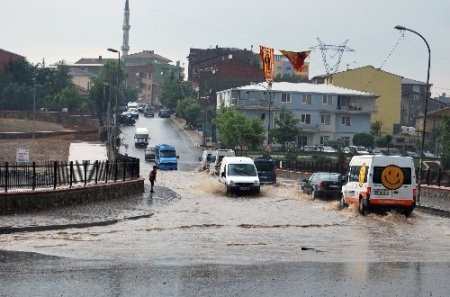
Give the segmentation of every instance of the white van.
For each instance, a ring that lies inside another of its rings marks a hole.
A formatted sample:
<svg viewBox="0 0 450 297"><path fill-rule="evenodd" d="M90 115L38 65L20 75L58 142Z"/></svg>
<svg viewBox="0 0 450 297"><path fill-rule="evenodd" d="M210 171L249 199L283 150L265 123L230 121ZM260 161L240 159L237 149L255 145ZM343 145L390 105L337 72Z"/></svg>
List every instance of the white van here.
<svg viewBox="0 0 450 297"><path fill-rule="evenodd" d="M147 147L148 143L149 138L150 140L149 132L147 128L138 127L136 130L134 138L135 142L135 147Z"/></svg>
<svg viewBox="0 0 450 297"><path fill-rule="evenodd" d="M342 194L340 206L345 207L347 203L358 204L360 213L365 216L371 208L395 208L400 209L407 217L411 214L416 204L416 177L414 163L411 157L390 156L376 155L363 155L361 156L355 156L350 160L347 182L342 188Z"/></svg>
<svg viewBox="0 0 450 297"><path fill-rule="evenodd" d="M260 183L258 173L255 165L253 159L246 157L231 157L225 156L222 160L219 173L219 181L225 185L227 193L239 192L244 191L253 193L258 194L260 191Z"/></svg>
<svg viewBox="0 0 450 297"><path fill-rule="evenodd" d="M235 156L235 151L232 149L219 149L215 151L214 150L212 157L214 160L214 162L211 162L209 166L210 172L211 172L215 175L219 175L219 172L221 164L222 159L226 156Z"/></svg>

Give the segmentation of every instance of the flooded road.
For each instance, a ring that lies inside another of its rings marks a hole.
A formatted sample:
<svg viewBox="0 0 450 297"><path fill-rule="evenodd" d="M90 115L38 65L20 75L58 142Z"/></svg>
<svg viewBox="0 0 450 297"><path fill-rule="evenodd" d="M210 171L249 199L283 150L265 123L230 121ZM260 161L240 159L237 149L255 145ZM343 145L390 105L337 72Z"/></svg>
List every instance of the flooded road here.
<svg viewBox="0 0 450 297"><path fill-rule="evenodd" d="M120 153L126 153L130 156L136 157L141 159L141 172L147 172L150 170L152 163L145 162L144 157L144 148L136 148L134 144L134 134L137 127L144 127L148 129L150 136L149 145L154 146L158 144L169 144L175 146L178 156L179 154L178 165L178 170L183 171L191 171L197 169L200 163L199 158L201 155L200 149L195 146L186 136L182 130L169 118L160 118L156 114L154 118L144 117L141 113L139 118L136 122L135 126L121 126L122 135L124 139L120 148Z"/></svg>
<svg viewBox="0 0 450 297"><path fill-rule="evenodd" d="M263 187L260 196L226 196L224 188L210 175L202 172L160 171L159 181L161 186L169 187L180 195L180 199L167 204L151 217L132 221L123 221L111 226L16 234L0 235L0 250L29 252L30 258L18 260L2 251L3 259L0 263L0 279L9 285L0 289L11 293L16 288L41 281L61 284L70 283L70 279L82 280L97 296L231 296L291 296L295 295L316 296L356 296L446 296L450 285L447 280L450 269L450 220L416 211L408 218L394 212L383 214L372 214L362 218L354 208L339 210L337 201L311 200L309 196L300 193L296 185L289 183ZM83 287L71 287L73 294L62 294L66 296L83 295ZM18 274L24 275L10 283L11 277Z"/></svg>
<svg viewBox="0 0 450 297"><path fill-rule="evenodd" d="M297 183L283 180L276 186L263 186L259 196L227 196L223 185L207 172L195 172L196 156L189 143L179 136L180 158L186 161L183 171L158 171L157 186L176 192L178 198L162 205L152 216L135 220L125 220L110 226L0 235L0 296L84 296L316 296L447 296L450 289L448 278L450 271L450 219L432 215L415 210L409 218L395 212L360 216L356 208L339 209L338 201L314 200L299 191ZM167 124L163 119L147 119L157 131Z"/></svg>

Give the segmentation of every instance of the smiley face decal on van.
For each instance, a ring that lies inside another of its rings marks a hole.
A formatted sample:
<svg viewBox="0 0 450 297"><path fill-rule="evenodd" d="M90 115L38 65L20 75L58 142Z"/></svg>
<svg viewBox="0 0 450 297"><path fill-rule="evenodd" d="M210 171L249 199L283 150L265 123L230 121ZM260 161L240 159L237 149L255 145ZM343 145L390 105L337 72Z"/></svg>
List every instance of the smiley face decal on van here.
<svg viewBox="0 0 450 297"><path fill-rule="evenodd" d="M404 181L404 176L403 172L400 167L394 165L390 165L386 167L385 167L381 173L381 180L384 187L390 190L394 190L398 189L403 185Z"/></svg>

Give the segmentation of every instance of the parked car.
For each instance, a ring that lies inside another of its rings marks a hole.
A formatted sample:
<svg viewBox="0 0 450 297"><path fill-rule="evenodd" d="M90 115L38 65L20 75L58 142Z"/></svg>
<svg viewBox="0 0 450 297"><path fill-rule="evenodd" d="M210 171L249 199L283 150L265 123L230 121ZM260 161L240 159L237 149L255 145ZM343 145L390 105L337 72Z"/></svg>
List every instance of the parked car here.
<svg viewBox="0 0 450 297"><path fill-rule="evenodd" d="M275 184L276 182L276 171L277 169L274 160L270 159L266 159L256 158L254 161L256 167L258 172L260 183L261 184Z"/></svg>
<svg viewBox="0 0 450 297"><path fill-rule="evenodd" d="M423 156L426 158L438 158L437 156L432 153L428 151L424 151L426 152L423 152Z"/></svg>
<svg viewBox="0 0 450 297"><path fill-rule="evenodd" d="M405 155L411 157L416 158L420 157L420 155L413 151L407 151L406 150Z"/></svg>
<svg viewBox="0 0 450 297"><path fill-rule="evenodd" d="M343 183L343 179L340 173L333 172L315 172L310 177L303 180L301 185L301 189L304 193L312 195L313 199L316 198L340 198Z"/></svg>
<svg viewBox="0 0 450 297"><path fill-rule="evenodd" d="M304 146L303 146L301 150L305 152L312 152L316 151L316 147L314 146L310 146L306 145Z"/></svg>
<svg viewBox="0 0 450 297"><path fill-rule="evenodd" d="M131 126L135 124L136 122L132 115L131 114L127 112L123 112L122 114L118 116L117 120L117 124L121 124Z"/></svg>
<svg viewBox="0 0 450 297"><path fill-rule="evenodd" d="M155 162L155 147L153 146L147 146L147 148L145 150L144 155L145 161L151 162Z"/></svg>
<svg viewBox="0 0 450 297"><path fill-rule="evenodd" d="M335 153L337 152L336 149L332 148L334 147L328 146L323 146L321 150L322 152L329 153Z"/></svg>
<svg viewBox="0 0 450 297"><path fill-rule="evenodd" d="M144 117L154 117L154 109L151 107L146 107L144 111Z"/></svg>
<svg viewBox="0 0 450 297"><path fill-rule="evenodd" d="M159 117L164 118L170 118L170 110L167 108L163 108L159 110Z"/></svg>
<svg viewBox="0 0 450 297"><path fill-rule="evenodd" d="M346 154L351 154L352 152L349 147L343 147L342 150L343 153Z"/></svg>
<svg viewBox="0 0 450 297"><path fill-rule="evenodd" d="M139 112L137 108L129 108L128 111L133 117L135 119L139 119Z"/></svg>

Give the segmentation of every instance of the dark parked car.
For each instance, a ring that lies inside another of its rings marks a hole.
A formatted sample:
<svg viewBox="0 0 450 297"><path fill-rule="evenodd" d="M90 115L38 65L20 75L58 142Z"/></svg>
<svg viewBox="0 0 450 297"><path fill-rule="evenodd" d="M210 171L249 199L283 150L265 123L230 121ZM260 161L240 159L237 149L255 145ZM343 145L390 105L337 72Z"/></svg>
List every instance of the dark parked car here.
<svg viewBox="0 0 450 297"><path fill-rule="evenodd" d="M147 117L154 117L154 109L151 107L146 107L144 111L144 116Z"/></svg>
<svg viewBox="0 0 450 297"><path fill-rule="evenodd" d="M333 172L318 172L313 174L308 178L303 180L301 187L303 193L310 194L314 198L340 198L343 181L341 174Z"/></svg>
<svg viewBox="0 0 450 297"><path fill-rule="evenodd" d="M170 118L170 110L166 108L163 108L159 110L159 117L164 118Z"/></svg>
<svg viewBox="0 0 450 297"><path fill-rule="evenodd" d="M122 114L117 117L117 124L129 125L130 126L135 124L136 122L132 115L131 114L127 112L123 112Z"/></svg>
<svg viewBox="0 0 450 297"><path fill-rule="evenodd" d="M277 169L274 161L270 159L255 159L254 162L258 172L260 183L261 184L275 184L276 182L276 169Z"/></svg>

